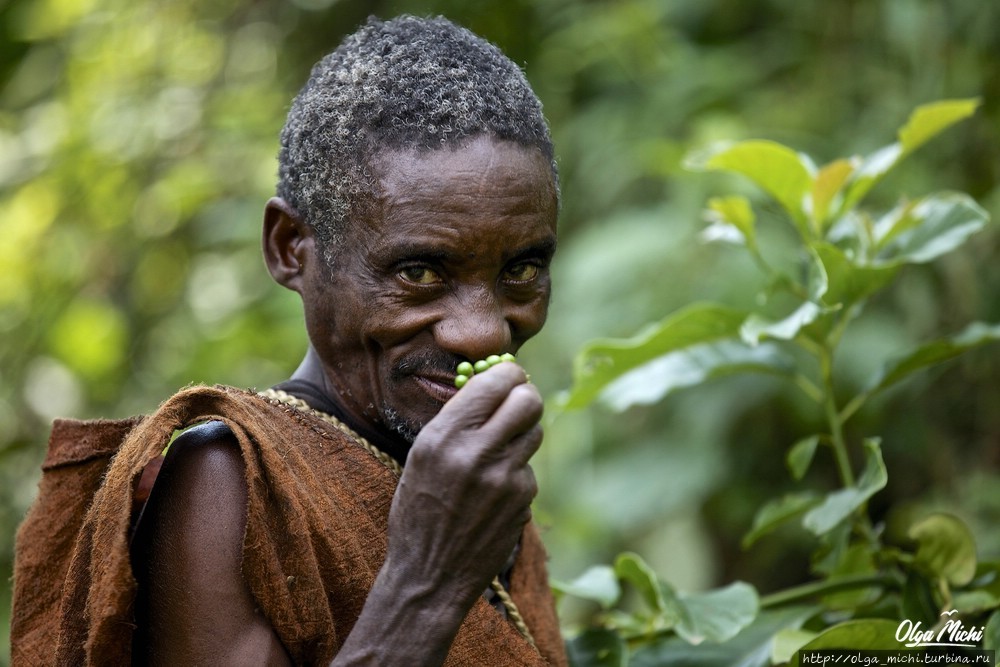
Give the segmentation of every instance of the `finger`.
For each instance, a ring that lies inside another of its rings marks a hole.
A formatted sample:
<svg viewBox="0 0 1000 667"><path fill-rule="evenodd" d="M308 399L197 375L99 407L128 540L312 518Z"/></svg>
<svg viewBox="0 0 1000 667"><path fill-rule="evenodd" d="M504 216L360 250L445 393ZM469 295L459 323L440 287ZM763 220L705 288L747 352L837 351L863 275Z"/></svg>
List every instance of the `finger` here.
<svg viewBox="0 0 1000 667"><path fill-rule="evenodd" d="M510 457L512 463L516 466L522 466L527 467L528 462L538 450L543 440L543 428L539 423L532 427L532 428L510 440L505 449L505 454Z"/></svg>
<svg viewBox="0 0 1000 667"><path fill-rule="evenodd" d="M535 385L521 384L512 388L505 399L494 411L480 429L503 441L507 441L527 431L537 425L543 415L544 403Z"/></svg>
<svg viewBox="0 0 1000 667"><path fill-rule="evenodd" d="M500 407L514 387L527 383L526 375L521 367L511 362L503 362L475 376L445 404L439 414L472 425L482 424Z"/></svg>

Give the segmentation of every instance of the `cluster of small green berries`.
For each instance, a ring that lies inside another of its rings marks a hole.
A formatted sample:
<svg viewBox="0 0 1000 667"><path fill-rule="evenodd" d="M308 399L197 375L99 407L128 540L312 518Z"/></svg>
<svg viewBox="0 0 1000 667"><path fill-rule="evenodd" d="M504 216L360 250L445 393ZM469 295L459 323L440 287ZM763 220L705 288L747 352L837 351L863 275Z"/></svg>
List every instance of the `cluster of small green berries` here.
<svg viewBox="0 0 1000 667"><path fill-rule="evenodd" d="M456 369L457 374L454 381L455 385L459 389L463 387L474 374L482 372L497 364L506 361L515 361L515 356L509 353L505 353L501 355L491 355L474 363L466 361L459 363Z"/></svg>

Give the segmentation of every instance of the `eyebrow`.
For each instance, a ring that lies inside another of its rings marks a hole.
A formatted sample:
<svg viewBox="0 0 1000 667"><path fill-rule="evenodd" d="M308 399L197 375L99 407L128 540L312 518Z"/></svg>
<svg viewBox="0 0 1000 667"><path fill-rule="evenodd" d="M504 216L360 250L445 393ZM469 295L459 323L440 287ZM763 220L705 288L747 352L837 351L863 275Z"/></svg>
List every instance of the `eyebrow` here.
<svg viewBox="0 0 1000 667"><path fill-rule="evenodd" d="M505 254L504 259L506 263L512 259L524 257L536 257L543 258L547 260L551 259L556 250L558 240L554 237L544 239L540 242L532 244L508 254Z"/></svg>
<svg viewBox="0 0 1000 667"><path fill-rule="evenodd" d="M460 262L466 253L444 248L439 245L422 242L403 241L380 253L385 261L392 263L407 259L418 260L439 263ZM502 259L505 263L517 258L536 257L548 260L554 255L557 245L557 238L551 237L535 243L531 243L504 254Z"/></svg>

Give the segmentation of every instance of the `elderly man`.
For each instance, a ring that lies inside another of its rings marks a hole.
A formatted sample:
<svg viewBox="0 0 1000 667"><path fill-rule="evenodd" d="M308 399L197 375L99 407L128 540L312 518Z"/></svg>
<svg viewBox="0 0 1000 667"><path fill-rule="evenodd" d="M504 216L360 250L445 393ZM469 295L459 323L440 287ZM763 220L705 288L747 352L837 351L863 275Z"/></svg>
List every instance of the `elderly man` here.
<svg viewBox="0 0 1000 667"><path fill-rule="evenodd" d="M228 388L192 388L173 397L152 417L124 422L56 424L46 474L87 459L79 447L112 439L117 449L73 544L56 624L46 625L15 609L14 654L30 661L40 653L39 637L58 626L55 660L70 663L234 664L511 665L565 663L545 573L543 550L529 517L536 485L528 461L541 443L542 400L519 365L501 362L455 389L456 364L516 351L544 324L550 292L549 264L555 249L558 190L552 147L539 104L519 69L490 44L442 19L401 18L384 23L372 20L316 66L292 107L282 135L278 195L266 204L263 233L265 263L276 282L301 295L310 347L291 379L259 395ZM49 575L35 545L54 537L37 526L45 507L36 507L19 536L18 596L30 598L24 579ZM173 440L157 476L157 456L173 432L200 423Z"/></svg>

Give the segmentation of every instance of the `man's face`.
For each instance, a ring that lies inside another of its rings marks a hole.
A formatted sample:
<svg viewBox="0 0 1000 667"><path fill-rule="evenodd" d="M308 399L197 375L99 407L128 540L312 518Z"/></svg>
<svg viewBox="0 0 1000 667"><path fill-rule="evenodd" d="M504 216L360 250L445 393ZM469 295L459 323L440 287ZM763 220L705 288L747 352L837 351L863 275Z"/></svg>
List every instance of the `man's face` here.
<svg viewBox="0 0 1000 667"><path fill-rule="evenodd" d="M352 416L382 431L391 431L411 440L456 391L453 384L456 363L506 352L514 353L545 324L550 292L549 264L556 245L556 194L549 162L536 150L480 137L458 149L446 148L429 152L396 151L383 153L374 165L381 193L370 214L348 226L332 271L309 271L303 294L309 335L340 404Z"/></svg>

